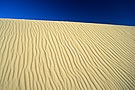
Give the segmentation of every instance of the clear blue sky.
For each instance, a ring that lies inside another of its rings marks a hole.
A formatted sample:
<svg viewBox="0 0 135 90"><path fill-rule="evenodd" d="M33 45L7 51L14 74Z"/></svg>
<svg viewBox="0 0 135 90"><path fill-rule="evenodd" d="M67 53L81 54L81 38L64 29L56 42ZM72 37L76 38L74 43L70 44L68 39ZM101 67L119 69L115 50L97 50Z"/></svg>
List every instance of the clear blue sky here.
<svg viewBox="0 0 135 90"><path fill-rule="evenodd" d="M47 20L51 20L70 21L88 22L92 23L94 22L97 23L106 23L122 25L135 25L135 0L0 0L0 18L7 18L24 19L28 19Z"/></svg>

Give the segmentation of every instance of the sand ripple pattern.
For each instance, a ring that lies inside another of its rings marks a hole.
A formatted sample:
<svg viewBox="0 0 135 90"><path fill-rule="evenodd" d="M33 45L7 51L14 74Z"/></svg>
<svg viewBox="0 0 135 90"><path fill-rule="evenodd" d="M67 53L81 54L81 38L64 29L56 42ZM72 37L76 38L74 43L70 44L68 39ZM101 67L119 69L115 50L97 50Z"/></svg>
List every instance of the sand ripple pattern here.
<svg viewBox="0 0 135 90"><path fill-rule="evenodd" d="M135 27L125 26L99 24L83 23L66 22L50 21L23 20L5 19L0 19L0 90L135 90Z"/></svg>

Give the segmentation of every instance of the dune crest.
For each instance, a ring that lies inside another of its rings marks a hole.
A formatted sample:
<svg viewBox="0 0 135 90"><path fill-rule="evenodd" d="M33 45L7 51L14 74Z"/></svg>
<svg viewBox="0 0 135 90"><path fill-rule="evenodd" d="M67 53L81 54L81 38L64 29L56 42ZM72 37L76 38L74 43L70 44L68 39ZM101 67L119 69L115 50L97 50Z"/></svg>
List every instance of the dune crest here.
<svg viewBox="0 0 135 90"><path fill-rule="evenodd" d="M135 88L135 27L129 26L110 25L104 24L79 23L52 21L25 20L4 19L0 19L0 90L134 90Z"/></svg>

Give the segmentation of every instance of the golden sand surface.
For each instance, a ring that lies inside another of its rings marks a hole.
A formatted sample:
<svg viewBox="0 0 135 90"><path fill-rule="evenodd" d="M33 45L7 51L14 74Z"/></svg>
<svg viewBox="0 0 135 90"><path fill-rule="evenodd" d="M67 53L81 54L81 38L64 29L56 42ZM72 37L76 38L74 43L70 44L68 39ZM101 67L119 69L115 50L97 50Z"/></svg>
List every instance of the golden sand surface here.
<svg viewBox="0 0 135 90"><path fill-rule="evenodd" d="M51 21L30 20L12 19L0 19L0 90L135 90L135 27L133 26L112 25L106 24L83 23L77 22Z"/></svg>

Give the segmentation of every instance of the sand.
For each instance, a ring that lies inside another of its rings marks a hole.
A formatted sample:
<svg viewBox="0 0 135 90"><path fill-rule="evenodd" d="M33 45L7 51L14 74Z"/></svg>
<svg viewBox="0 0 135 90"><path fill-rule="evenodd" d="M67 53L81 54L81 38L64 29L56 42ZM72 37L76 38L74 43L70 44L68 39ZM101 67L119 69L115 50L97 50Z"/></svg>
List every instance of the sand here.
<svg viewBox="0 0 135 90"><path fill-rule="evenodd" d="M32 20L10 19L0 19L0 90L135 90L135 26L127 26L115 25L103 24L85 23L75 22L53 21L44 21Z"/></svg>

